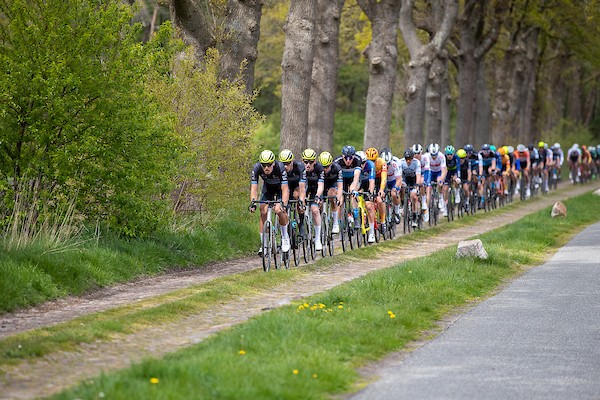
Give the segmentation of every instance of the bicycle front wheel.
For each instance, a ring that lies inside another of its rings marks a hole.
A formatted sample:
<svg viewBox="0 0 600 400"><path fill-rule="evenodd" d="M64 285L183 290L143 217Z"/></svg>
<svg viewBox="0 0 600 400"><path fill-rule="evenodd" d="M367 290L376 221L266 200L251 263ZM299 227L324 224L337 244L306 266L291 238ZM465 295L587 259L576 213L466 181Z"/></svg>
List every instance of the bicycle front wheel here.
<svg viewBox="0 0 600 400"><path fill-rule="evenodd" d="M262 241L261 246L262 244L262 260L263 270L266 272L270 271L271 261L272 244L271 241L271 221L267 220L264 224L263 228Z"/></svg>

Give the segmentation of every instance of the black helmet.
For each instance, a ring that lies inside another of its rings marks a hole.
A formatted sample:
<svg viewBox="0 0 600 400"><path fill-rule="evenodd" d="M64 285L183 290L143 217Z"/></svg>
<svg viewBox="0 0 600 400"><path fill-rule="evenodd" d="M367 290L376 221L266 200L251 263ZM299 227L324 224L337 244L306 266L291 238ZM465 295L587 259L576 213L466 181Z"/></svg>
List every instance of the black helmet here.
<svg viewBox="0 0 600 400"><path fill-rule="evenodd" d="M343 147L342 151L342 155L345 156L353 156L356 154L356 150L353 146L349 145L347 145Z"/></svg>
<svg viewBox="0 0 600 400"><path fill-rule="evenodd" d="M410 149L406 149L403 154L405 159L412 158L414 157L414 152L413 150L409 148Z"/></svg>
<svg viewBox="0 0 600 400"><path fill-rule="evenodd" d="M466 144L463 149L464 149L467 154L473 153L474 151L474 147L470 144Z"/></svg>
<svg viewBox="0 0 600 400"><path fill-rule="evenodd" d="M534 144L532 143L531 142L528 146L528 150L533 151L534 147Z"/></svg>
<svg viewBox="0 0 600 400"><path fill-rule="evenodd" d="M483 144L482 146L482 150L485 151L489 151L490 149L490 145L486 143L487 144Z"/></svg>

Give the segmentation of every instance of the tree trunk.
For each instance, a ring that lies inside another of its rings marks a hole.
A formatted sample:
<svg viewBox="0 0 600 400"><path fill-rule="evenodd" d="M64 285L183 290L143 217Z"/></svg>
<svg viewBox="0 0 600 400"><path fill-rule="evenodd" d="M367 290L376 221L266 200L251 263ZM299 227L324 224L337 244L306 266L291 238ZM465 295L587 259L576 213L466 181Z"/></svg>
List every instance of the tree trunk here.
<svg viewBox="0 0 600 400"><path fill-rule="evenodd" d="M411 59L409 66L407 87L405 93L406 102L405 115L405 147L423 142L423 129L426 101L427 80L432 63L444 46L454 24L458 8L458 2L454 0L444 0L444 6L445 10L443 19L429 43L423 45L417 34L413 18L414 0L402 0L402 5L400 13L400 28L409 51Z"/></svg>
<svg viewBox="0 0 600 400"><path fill-rule="evenodd" d="M170 0L169 6L172 23L181 30L184 41L188 44L195 46L198 51L198 55L202 58L209 47L214 47L216 44L215 38L213 34L214 30L214 24L208 0Z"/></svg>
<svg viewBox="0 0 600 400"><path fill-rule="evenodd" d="M442 134L442 122L443 118L442 107L442 103L445 99L443 97L443 88L445 81L446 73L446 66L443 59L438 56L433 62L429 75L429 82L426 93L426 108L427 112L426 125L426 138L424 143L436 143L441 144Z"/></svg>
<svg viewBox="0 0 600 400"><path fill-rule="evenodd" d="M400 9L400 2L396 0L357 0L357 2L372 24L372 41L363 52L369 63L369 84L367 96L364 137L364 148L373 147L380 148L389 147L390 135L390 127L392 115L393 96L397 77L397 58L398 54L397 43L398 14Z"/></svg>
<svg viewBox="0 0 600 400"><path fill-rule="evenodd" d="M254 71L256 59L258 54L257 47L260 34L260 22L264 0L228 0L224 24L225 35L223 45L221 64L221 73L222 77L234 82L240 78L244 84L248 94L252 94L254 87Z"/></svg>
<svg viewBox="0 0 600 400"><path fill-rule="evenodd" d="M481 61L478 66L476 85L475 122L475 135L472 141L474 145L479 146L485 143L491 143L499 146L499 142L493 142L491 132L491 102L489 90L486 81L486 77L485 64Z"/></svg>
<svg viewBox="0 0 600 400"><path fill-rule="evenodd" d="M313 64L316 10L317 0L292 0L290 6L284 30L286 36L282 64L282 85L281 128L280 144L281 148L287 148L296 154L300 154L307 146L309 103L311 84L311 77Z"/></svg>
<svg viewBox="0 0 600 400"><path fill-rule="evenodd" d="M310 92L308 126L308 146L318 152L325 151L333 151L334 117L335 113L339 44L339 30L341 13L345 0L317 0L317 9L318 17L312 74L312 82Z"/></svg>

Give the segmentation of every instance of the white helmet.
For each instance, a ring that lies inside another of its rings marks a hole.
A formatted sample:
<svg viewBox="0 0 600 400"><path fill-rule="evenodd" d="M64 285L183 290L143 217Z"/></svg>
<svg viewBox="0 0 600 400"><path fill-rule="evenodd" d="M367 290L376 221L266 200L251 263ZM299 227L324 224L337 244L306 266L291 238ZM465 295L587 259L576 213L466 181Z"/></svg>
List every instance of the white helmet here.
<svg viewBox="0 0 600 400"><path fill-rule="evenodd" d="M355 155L359 157L361 161L361 163L363 163L367 160L366 153L363 151L356 151L356 153Z"/></svg>
<svg viewBox="0 0 600 400"><path fill-rule="evenodd" d="M561 145L560 147L560 143L556 142L557 143L554 143L553 147L557 149L560 149Z"/></svg>
<svg viewBox="0 0 600 400"><path fill-rule="evenodd" d="M524 144L518 144L517 149L518 152L525 152L527 149Z"/></svg>
<svg viewBox="0 0 600 400"><path fill-rule="evenodd" d="M514 148L513 146L508 146L508 153L513 153L515 149Z"/></svg>
<svg viewBox="0 0 600 400"><path fill-rule="evenodd" d="M434 156L439 152L440 148L439 144L435 143L433 143L429 145L428 150L429 153Z"/></svg>
<svg viewBox="0 0 600 400"><path fill-rule="evenodd" d="M579 147L580 146L576 143L574 143L573 146L574 149L578 149Z"/></svg>
<svg viewBox="0 0 600 400"><path fill-rule="evenodd" d="M386 163L387 164L389 164L392 160L393 155L392 154L391 149L387 148L384 148L379 155Z"/></svg>
<svg viewBox="0 0 600 400"><path fill-rule="evenodd" d="M417 154L422 154L423 150L422 146L419 144L414 144L411 148L414 153Z"/></svg>

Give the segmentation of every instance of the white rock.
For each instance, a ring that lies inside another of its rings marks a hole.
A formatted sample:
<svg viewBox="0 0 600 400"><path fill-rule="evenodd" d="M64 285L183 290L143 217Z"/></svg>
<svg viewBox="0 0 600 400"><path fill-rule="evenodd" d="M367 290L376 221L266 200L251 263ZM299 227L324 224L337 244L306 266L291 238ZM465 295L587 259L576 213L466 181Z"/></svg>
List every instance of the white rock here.
<svg viewBox="0 0 600 400"><path fill-rule="evenodd" d="M456 257L459 258L471 256L483 259L487 259L488 255L486 251L483 246L482 242L479 238L474 240L464 241L459 242L457 250Z"/></svg>
<svg viewBox="0 0 600 400"><path fill-rule="evenodd" d="M565 205L561 202L555 202L552 208L551 215L551 217L555 217L560 216L566 217L567 215L567 209Z"/></svg>
<svg viewBox="0 0 600 400"><path fill-rule="evenodd" d="M592 193L595 195L600 196L600 189L598 189Z"/></svg>

